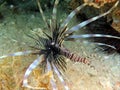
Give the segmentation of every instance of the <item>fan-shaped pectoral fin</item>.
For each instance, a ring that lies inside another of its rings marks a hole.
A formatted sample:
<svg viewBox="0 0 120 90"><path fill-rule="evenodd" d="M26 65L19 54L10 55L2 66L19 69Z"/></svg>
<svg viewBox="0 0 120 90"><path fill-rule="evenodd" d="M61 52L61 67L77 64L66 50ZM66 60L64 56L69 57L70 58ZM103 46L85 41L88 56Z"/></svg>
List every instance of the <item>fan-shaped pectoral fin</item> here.
<svg viewBox="0 0 120 90"><path fill-rule="evenodd" d="M69 90L69 88L66 84L63 78L60 74L55 65L52 63L53 70L54 70L57 75L59 79L62 83L64 86L65 90Z"/></svg>
<svg viewBox="0 0 120 90"><path fill-rule="evenodd" d="M58 89L54 80L55 80L53 75L52 75L50 80L51 86L52 84L52 89L54 90L58 90ZM50 62L49 62L47 58L47 72L52 71Z"/></svg>

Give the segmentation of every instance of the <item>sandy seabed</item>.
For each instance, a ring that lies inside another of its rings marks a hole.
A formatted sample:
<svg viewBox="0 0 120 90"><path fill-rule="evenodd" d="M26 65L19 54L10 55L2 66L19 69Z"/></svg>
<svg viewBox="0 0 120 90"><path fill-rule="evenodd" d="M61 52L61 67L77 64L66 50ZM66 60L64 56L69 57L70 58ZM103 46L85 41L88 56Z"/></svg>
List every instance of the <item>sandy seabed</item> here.
<svg viewBox="0 0 120 90"><path fill-rule="evenodd" d="M78 54L82 57L87 57L92 63L93 67L88 66L82 63L73 62L69 60L67 60L67 68L66 72L62 72L64 73L64 77L67 84L70 88L72 90L120 90L120 55L115 54L111 55L107 55L102 52L96 51L92 49L95 47L93 44L83 42L76 41L78 42L73 42L71 45L71 42L65 42L65 46L73 52ZM14 52L27 50L31 49L27 46L29 45L33 45L34 41L30 38L25 35L27 34L31 34L35 32L41 34L42 32L41 30L45 29L43 22L39 13L28 12L28 13L23 12L15 13L11 12L11 10L1 9L1 11L4 15L4 19L0 21L0 56L10 53L14 53ZM22 87L22 80L25 72L28 66L35 60L36 56L29 55L27 56L9 57L2 60L0 60L0 90L32 90L27 88ZM49 83L49 78L51 74L52 73L48 73L44 75L38 72L40 72L41 71L39 67L30 75L29 79L30 83L34 85L38 84L38 86L45 87L49 90L51 90L51 87ZM56 83L59 89L60 90L64 90L63 86L58 79L58 78L55 74L55 77ZM61 18L67 16L64 12L62 17L61 15ZM48 80L44 81L44 78L45 80L47 76ZM50 14L46 13L44 14L48 15ZM39 78L40 81L36 80ZM6 12L3 11L7 10L6 11Z"/></svg>

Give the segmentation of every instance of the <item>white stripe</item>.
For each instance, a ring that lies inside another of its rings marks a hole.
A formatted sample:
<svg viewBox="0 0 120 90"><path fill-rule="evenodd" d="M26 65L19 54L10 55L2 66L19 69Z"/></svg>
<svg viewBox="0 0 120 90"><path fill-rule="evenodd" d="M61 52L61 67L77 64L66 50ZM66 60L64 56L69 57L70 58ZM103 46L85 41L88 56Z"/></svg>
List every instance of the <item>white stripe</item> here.
<svg viewBox="0 0 120 90"><path fill-rule="evenodd" d="M112 8L106 12L95 17L89 19L77 25L72 27L69 31L77 31L88 24L104 16L108 14L118 5L119 1L120 0L118 0Z"/></svg>
<svg viewBox="0 0 120 90"><path fill-rule="evenodd" d="M53 75L52 76L50 82L52 86L52 89L54 90L58 90L55 83ZM48 72L52 70L51 67L49 60L48 62L48 57L47 59L47 70Z"/></svg>
<svg viewBox="0 0 120 90"><path fill-rule="evenodd" d="M29 54L33 52L34 51L24 51L22 52L17 52L15 53L2 56L0 58L1 59L11 56L19 56Z"/></svg>
<svg viewBox="0 0 120 90"><path fill-rule="evenodd" d="M0 59L2 59L8 57L8 55L3 55L5 56L1 56Z"/></svg>
<svg viewBox="0 0 120 90"><path fill-rule="evenodd" d="M40 4L39 0L37 0L37 2L39 9L40 12L43 20L49 30L49 27L46 19L42 9Z"/></svg>
<svg viewBox="0 0 120 90"><path fill-rule="evenodd" d="M31 51L26 51L22 52L17 52L13 54L9 54L12 55L18 56L22 55L29 54L33 52Z"/></svg>
<svg viewBox="0 0 120 90"><path fill-rule="evenodd" d="M48 62L48 57L47 59L47 70L50 71L51 71L51 66L49 60Z"/></svg>
<svg viewBox="0 0 120 90"><path fill-rule="evenodd" d="M64 81L63 77L62 77L57 69L53 63L52 64L53 68L58 77L64 86L65 90L69 90L69 89L65 82Z"/></svg>
<svg viewBox="0 0 120 90"><path fill-rule="evenodd" d="M63 29L64 25L65 27L77 12L75 11L77 10L78 11L84 7L85 6L87 5L85 4L83 4L81 5L71 12L62 24L61 23L60 29Z"/></svg>
<svg viewBox="0 0 120 90"><path fill-rule="evenodd" d="M42 60L42 56L39 56L28 68L25 73L23 81L23 86L25 87L37 89L41 89L39 88L30 86L29 84L28 86L28 80L27 79L30 74L34 68L35 69L39 64L39 62L40 64Z"/></svg>
<svg viewBox="0 0 120 90"><path fill-rule="evenodd" d="M94 43L93 44L105 46L115 49L116 49L114 46L102 43L96 43L98 42Z"/></svg>
<svg viewBox="0 0 120 90"><path fill-rule="evenodd" d="M113 38L120 39L120 37L110 35L98 34L85 34L81 35L73 35L67 38L73 38L74 39L81 38L85 38L98 37L102 37Z"/></svg>
<svg viewBox="0 0 120 90"><path fill-rule="evenodd" d="M54 5L53 12L53 17L54 15L56 20L56 15L57 11L56 7L59 2L59 0L56 0Z"/></svg>

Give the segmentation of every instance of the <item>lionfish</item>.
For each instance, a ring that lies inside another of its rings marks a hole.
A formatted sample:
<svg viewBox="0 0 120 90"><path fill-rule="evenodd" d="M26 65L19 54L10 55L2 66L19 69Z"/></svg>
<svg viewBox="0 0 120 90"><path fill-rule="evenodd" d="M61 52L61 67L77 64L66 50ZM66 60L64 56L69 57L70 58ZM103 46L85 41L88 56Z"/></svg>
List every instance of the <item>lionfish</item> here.
<svg viewBox="0 0 120 90"><path fill-rule="evenodd" d="M2 59L11 56L19 56L33 54L31 55L36 55L38 56L37 59L34 60L32 64L30 64L26 71L24 75L23 82L23 86L28 88L35 89L41 89L38 87L34 87L28 84L28 78L31 73L38 65L42 65L45 70L45 72L53 71L58 77L60 81L63 85L65 89L65 90L69 90L69 88L64 79L62 73L62 71L65 71L67 67L66 66L66 58L67 58L73 61L77 62L81 62L88 65L92 64L90 62L90 61L85 58L83 58L71 52L66 48L63 45L64 41L70 40L72 43L71 39L81 39L85 38L98 37L115 38L120 39L120 37L110 35L98 34L90 34L74 35L74 31L75 32L79 30L83 27L92 22L108 14L118 5L119 1L119 0L115 3L115 4L111 9L104 13L87 20L82 22L77 25L73 26L72 28L68 28L68 24L73 17L74 16L75 16L78 11L79 13L80 9L81 9L87 5L87 3L85 3L79 6L69 14L65 20L62 24L59 24L59 22L57 22L57 18L56 16L57 10L57 6L59 2L59 0L55 0L54 6L53 9L52 17L49 23L47 21L44 14L40 4L39 0L37 0L38 6L43 19L45 24L46 24L48 30L52 33L48 34L45 32L43 32L46 37L47 38L42 37L37 34L37 36L38 38L31 37L36 41L36 46L32 46L33 49L34 47L34 50L30 50L21 52L14 52L16 53L1 56L0 59ZM50 80L51 86L53 90L58 90L58 89L54 80L54 76L52 76ZM101 43L102 44L98 43L98 44L103 45L110 47L112 47L112 46Z"/></svg>

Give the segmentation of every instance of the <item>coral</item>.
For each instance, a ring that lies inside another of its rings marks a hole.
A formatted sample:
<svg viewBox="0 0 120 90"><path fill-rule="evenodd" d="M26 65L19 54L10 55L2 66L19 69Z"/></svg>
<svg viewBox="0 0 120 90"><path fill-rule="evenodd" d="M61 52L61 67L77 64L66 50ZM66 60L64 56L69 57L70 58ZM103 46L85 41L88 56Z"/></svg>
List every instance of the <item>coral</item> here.
<svg viewBox="0 0 120 90"><path fill-rule="evenodd" d="M117 0L93 0L95 1L91 0L84 0L84 3L87 3L88 5L96 7L96 8L100 8L100 7L105 5L107 3L112 3L116 1Z"/></svg>

